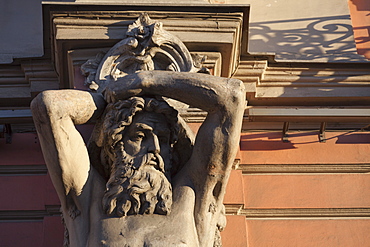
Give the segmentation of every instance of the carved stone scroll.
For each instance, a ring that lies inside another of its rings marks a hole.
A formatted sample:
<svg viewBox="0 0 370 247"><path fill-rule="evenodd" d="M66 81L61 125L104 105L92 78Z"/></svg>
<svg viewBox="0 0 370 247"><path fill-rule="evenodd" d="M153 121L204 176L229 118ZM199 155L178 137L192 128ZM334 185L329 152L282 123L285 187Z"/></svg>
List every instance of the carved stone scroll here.
<svg viewBox="0 0 370 247"><path fill-rule="evenodd" d="M106 85L108 79L117 79L136 72L142 71L160 70L182 72L203 72L207 73L206 69L201 69L201 64L204 58L197 56L194 63L190 53L184 44L176 37L164 30L161 22L153 21L145 12L131 25L129 25L125 38L112 47L103 58L100 53L93 59L88 60L81 68L86 78L86 82L92 90L99 92L103 91Z"/></svg>

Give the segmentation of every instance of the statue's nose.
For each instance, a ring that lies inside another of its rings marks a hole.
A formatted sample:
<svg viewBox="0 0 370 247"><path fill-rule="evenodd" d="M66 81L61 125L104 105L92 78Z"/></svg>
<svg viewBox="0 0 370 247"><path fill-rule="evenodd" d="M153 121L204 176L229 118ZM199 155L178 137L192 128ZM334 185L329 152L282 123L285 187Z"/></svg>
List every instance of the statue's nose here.
<svg viewBox="0 0 370 247"><path fill-rule="evenodd" d="M154 134L153 133L149 139L148 153L149 152L156 153L160 153L160 146L159 141L157 135Z"/></svg>

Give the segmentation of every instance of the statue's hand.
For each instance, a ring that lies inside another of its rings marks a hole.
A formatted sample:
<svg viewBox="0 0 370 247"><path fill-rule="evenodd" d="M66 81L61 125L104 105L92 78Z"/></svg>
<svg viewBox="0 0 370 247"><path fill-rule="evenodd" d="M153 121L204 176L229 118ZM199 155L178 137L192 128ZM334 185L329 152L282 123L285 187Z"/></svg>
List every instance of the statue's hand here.
<svg viewBox="0 0 370 247"><path fill-rule="evenodd" d="M116 101L114 95L114 89L113 91L109 85L110 85L109 83L108 86L104 89L103 94L104 98L107 103L115 103Z"/></svg>
<svg viewBox="0 0 370 247"><path fill-rule="evenodd" d="M105 99L107 103L114 103L120 100L126 99L130 97L142 95L144 93L143 90L144 86L147 82L146 77L142 75L139 73L134 73L136 74L131 74L124 77L120 78L115 81L112 81L108 84L103 93Z"/></svg>

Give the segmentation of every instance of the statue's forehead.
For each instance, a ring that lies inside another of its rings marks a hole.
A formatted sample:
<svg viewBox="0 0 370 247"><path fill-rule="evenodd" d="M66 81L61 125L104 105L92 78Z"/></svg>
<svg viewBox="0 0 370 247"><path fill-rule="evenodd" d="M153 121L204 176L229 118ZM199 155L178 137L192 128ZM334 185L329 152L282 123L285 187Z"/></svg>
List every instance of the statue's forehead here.
<svg viewBox="0 0 370 247"><path fill-rule="evenodd" d="M141 112L134 116L132 126L138 127L147 126L151 128L155 132L159 132L157 131L164 132L169 132L169 124L167 119L163 114L152 112Z"/></svg>

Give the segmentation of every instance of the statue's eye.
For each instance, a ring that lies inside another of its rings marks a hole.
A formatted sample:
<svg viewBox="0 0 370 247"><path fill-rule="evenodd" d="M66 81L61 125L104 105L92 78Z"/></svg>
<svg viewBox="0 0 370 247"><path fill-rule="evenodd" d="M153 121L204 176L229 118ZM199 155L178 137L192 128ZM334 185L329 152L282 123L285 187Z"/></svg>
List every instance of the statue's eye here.
<svg viewBox="0 0 370 247"><path fill-rule="evenodd" d="M138 132L136 135L136 139L141 140L145 137L145 134L141 132Z"/></svg>

